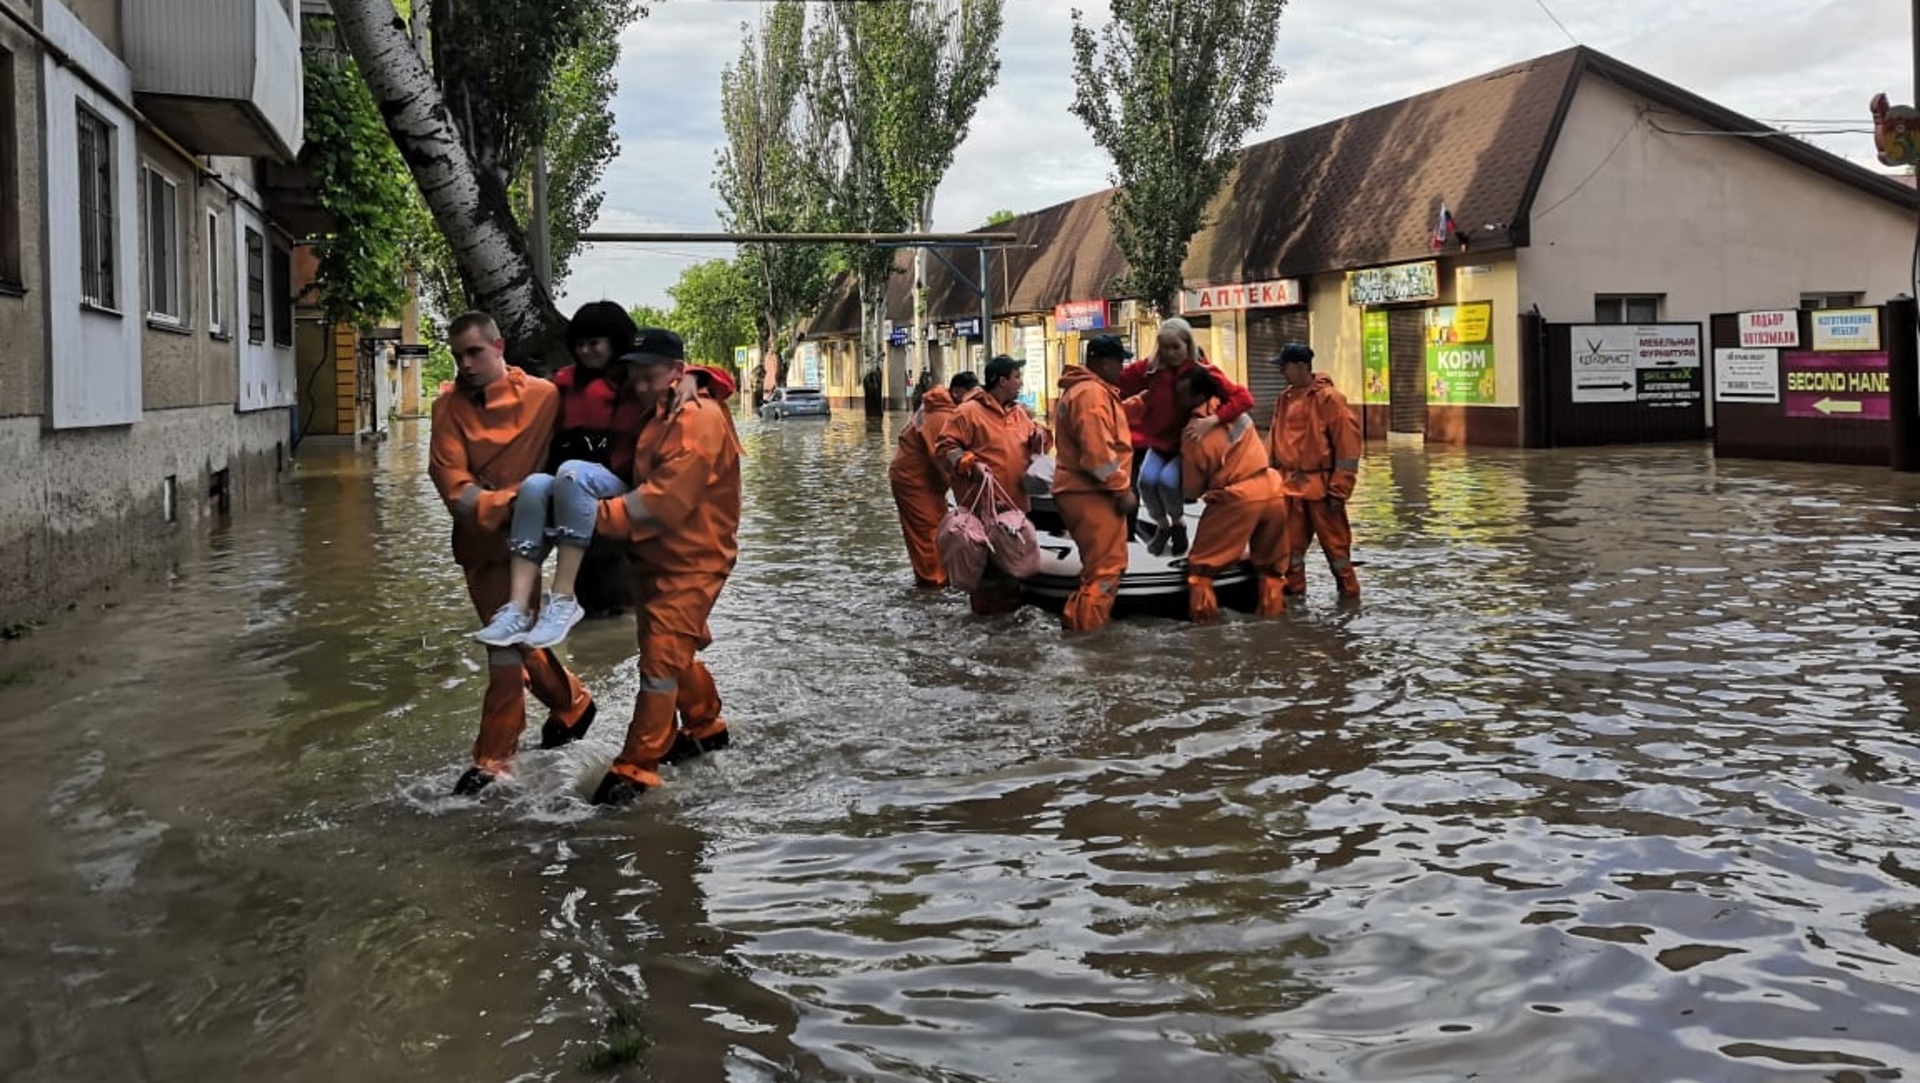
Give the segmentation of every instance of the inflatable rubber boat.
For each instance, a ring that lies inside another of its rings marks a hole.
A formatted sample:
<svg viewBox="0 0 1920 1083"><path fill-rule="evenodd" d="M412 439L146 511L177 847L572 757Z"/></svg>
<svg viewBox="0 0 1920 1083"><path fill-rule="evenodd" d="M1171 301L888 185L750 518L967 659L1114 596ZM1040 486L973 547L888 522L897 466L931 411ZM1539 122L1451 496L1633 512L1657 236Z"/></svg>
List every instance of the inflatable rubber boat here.
<svg viewBox="0 0 1920 1083"><path fill-rule="evenodd" d="M1188 614L1187 562L1185 556L1150 555L1146 543L1154 528L1150 521L1136 517L1129 544L1129 567L1121 582L1113 616L1157 616L1184 619ZM1076 547L1050 496L1033 496L1029 518L1035 527L1040 555L1040 571L1022 583L1024 601L1056 612L1062 610L1070 596L1078 589L1081 566ZM1244 558L1215 579L1215 591L1222 607L1250 613L1256 608L1258 591L1255 572ZM1198 525L1205 506L1197 502L1185 506L1190 535Z"/></svg>

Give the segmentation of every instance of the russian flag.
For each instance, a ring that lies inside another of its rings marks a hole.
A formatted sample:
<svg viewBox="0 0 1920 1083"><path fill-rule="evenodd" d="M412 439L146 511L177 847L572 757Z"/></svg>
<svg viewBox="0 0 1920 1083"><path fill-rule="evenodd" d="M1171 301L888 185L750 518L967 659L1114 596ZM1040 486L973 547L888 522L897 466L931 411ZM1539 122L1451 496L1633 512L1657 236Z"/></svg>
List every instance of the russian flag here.
<svg viewBox="0 0 1920 1083"><path fill-rule="evenodd" d="M1456 232L1456 220L1443 201L1440 216L1431 239L1431 247L1436 252L1440 251L1448 239Z"/></svg>

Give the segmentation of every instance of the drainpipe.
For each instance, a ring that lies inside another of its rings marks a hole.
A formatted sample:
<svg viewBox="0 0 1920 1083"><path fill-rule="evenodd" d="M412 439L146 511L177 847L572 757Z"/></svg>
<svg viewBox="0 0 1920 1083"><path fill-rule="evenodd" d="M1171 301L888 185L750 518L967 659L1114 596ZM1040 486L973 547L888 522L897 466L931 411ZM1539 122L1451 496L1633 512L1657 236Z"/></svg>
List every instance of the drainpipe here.
<svg viewBox="0 0 1920 1083"><path fill-rule="evenodd" d="M1917 222L1910 297L1892 301L1886 308L1889 351L1890 443L1889 465L1896 472L1920 472L1920 222ZM1916 102L1920 102L1920 0L1913 0L1911 28Z"/></svg>

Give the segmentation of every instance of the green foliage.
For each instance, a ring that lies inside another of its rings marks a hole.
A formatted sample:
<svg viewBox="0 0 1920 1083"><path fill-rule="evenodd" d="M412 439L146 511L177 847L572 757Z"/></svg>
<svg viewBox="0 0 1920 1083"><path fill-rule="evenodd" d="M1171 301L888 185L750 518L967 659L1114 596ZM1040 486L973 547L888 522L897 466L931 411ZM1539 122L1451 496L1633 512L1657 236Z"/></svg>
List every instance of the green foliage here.
<svg viewBox="0 0 1920 1083"><path fill-rule="evenodd" d="M1012 222L1016 216L1015 212L1005 209L992 212L985 223L985 228L990 229L1006 225Z"/></svg>
<svg viewBox="0 0 1920 1083"><path fill-rule="evenodd" d="M712 260L687 267L677 284L668 290L675 303L672 328L685 337L689 361L704 362L732 370L735 346L751 346L755 341L753 286L736 262Z"/></svg>
<svg viewBox="0 0 1920 1083"><path fill-rule="evenodd" d="M418 202L410 178L367 87L350 58L337 64L305 63L305 143L299 160L311 172L317 202L334 219L334 230L315 243L321 303L330 319L357 325L375 324L395 315L406 300L404 273L411 227L410 203Z"/></svg>
<svg viewBox="0 0 1920 1083"><path fill-rule="evenodd" d="M898 232L930 224L932 197L966 134L979 102L998 79L997 43L1003 21L1003 0L828 0L808 40L808 108L822 131L813 165L834 227L847 231ZM869 368L880 362L879 319L894 256L889 250L866 246L844 253L858 276Z"/></svg>
<svg viewBox="0 0 1920 1083"><path fill-rule="evenodd" d="M673 329L674 313L653 306L636 304L629 308L629 313L637 327L653 327Z"/></svg>
<svg viewBox="0 0 1920 1083"><path fill-rule="evenodd" d="M1097 34L1084 25L1082 12L1074 10L1072 37L1077 90L1071 111L1085 123L1093 138L1113 159L1118 192L1109 207L1116 242L1130 267L1125 289L1169 314L1184 283L1182 269L1191 239L1206 226L1206 210L1228 175L1245 134L1263 123L1275 87L1285 75L1274 65L1274 41L1286 0L1110 0L1112 21Z"/></svg>
<svg viewBox="0 0 1920 1083"><path fill-rule="evenodd" d="M716 185L724 206L723 219L731 230L742 232L797 232L827 228L827 193L811 163L821 153L826 131L806 99L805 6L796 0L778 0L758 31L744 24L742 54L721 74L722 119L728 138L716 161ZM786 354L798 319L824 303L828 284L828 253L816 245L750 244L740 247L741 270L753 287L757 346Z"/></svg>

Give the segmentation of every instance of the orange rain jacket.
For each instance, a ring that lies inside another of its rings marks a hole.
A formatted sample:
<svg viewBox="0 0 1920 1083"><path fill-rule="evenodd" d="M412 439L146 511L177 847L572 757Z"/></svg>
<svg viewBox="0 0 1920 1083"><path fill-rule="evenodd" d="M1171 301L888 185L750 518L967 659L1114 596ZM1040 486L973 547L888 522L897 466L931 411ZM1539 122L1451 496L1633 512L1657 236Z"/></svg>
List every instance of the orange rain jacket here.
<svg viewBox="0 0 1920 1083"><path fill-rule="evenodd" d="M974 390L955 412L936 442L936 454L952 475L956 504L971 509L983 485L977 471L980 466L990 470L1003 491L1024 514L1032 506L1021 480L1032 458L1029 442L1034 432L1043 432L1018 404L1003 405L983 388Z"/></svg>
<svg viewBox="0 0 1920 1083"><path fill-rule="evenodd" d="M922 486L941 495L951 484L945 465L935 452L937 441L958 407L947 387L936 386L926 391L921 407L903 428L897 440L897 449L889 470L889 479L895 483Z"/></svg>
<svg viewBox="0 0 1920 1083"><path fill-rule="evenodd" d="M1082 366L1066 365L1059 382L1063 393L1053 412L1057 430L1056 473L1052 489L1055 494L1090 493L1125 493L1130 486L1133 451L1129 424L1118 389Z"/></svg>
<svg viewBox="0 0 1920 1083"><path fill-rule="evenodd" d="M1343 395L1326 374L1317 374L1306 388L1289 388L1277 399L1270 434L1272 464L1280 471L1288 497L1313 501L1331 497L1345 501L1351 497L1356 482L1361 452L1361 439L1357 420Z"/></svg>
<svg viewBox="0 0 1920 1083"><path fill-rule="evenodd" d="M522 480L546 465L561 405L559 393L552 383L509 365L505 375L477 393L457 388L433 400L429 474L453 516L452 548L456 562L464 568L509 559L508 535L513 499ZM458 511L460 503L477 497L471 517ZM473 497L466 494L476 485L480 489Z"/></svg>

